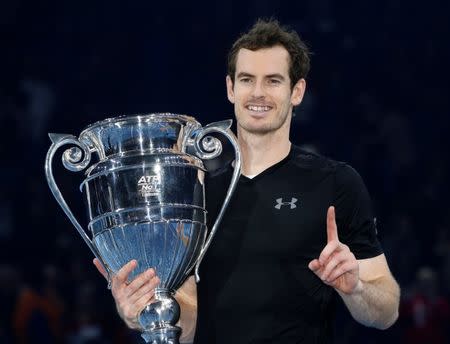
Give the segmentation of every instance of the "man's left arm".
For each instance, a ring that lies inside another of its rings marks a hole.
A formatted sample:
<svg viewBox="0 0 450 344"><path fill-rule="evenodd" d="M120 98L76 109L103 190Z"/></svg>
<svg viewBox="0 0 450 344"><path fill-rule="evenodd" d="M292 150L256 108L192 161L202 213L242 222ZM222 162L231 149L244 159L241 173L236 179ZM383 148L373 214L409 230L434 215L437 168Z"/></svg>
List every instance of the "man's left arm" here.
<svg viewBox="0 0 450 344"><path fill-rule="evenodd" d="M354 291L349 294L337 290L355 320L364 325L381 329L386 329L395 323L398 317L398 313L400 294L400 289L390 272L384 254L373 258L358 260L360 277L357 285Z"/></svg>
<svg viewBox="0 0 450 344"><path fill-rule="evenodd" d="M309 268L326 284L332 287L339 293L354 319L364 325L381 329L385 329L391 326L398 317L400 290L389 269L384 254L368 259L357 260L347 245L340 242L338 236L334 207L330 207L327 214L327 244L318 258L309 263Z"/></svg>

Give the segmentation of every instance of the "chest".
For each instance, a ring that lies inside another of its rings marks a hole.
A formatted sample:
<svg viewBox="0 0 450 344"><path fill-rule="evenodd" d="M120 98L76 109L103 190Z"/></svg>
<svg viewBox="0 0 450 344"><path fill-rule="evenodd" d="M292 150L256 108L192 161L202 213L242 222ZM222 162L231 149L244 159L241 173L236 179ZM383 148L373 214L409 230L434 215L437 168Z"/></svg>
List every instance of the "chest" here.
<svg viewBox="0 0 450 344"><path fill-rule="evenodd" d="M331 178L294 178L287 176L275 178L267 178L259 180L245 180L240 183L230 203L208 254L212 259L238 259L248 261L272 259L308 261L317 256L326 243L326 213L332 199L333 182Z"/></svg>

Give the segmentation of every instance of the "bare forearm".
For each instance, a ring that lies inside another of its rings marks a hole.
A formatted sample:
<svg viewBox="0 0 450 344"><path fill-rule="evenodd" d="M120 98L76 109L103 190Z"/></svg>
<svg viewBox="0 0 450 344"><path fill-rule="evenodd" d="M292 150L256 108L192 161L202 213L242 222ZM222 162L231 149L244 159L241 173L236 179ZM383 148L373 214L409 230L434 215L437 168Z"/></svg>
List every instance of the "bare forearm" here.
<svg viewBox="0 0 450 344"><path fill-rule="evenodd" d="M196 308L188 306L187 308L185 304L181 304L181 313L179 323L178 321L177 326L181 327L182 331L180 338L180 343L192 343L194 339L196 323L196 316L197 318Z"/></svg>
<svg viewBox="0 0 450 344"><path fill-rule="evenodd" d="M197 313L196 286L192 278L180 288L176 293L175 297L178 302L180 306L180 318L177 324L177 326L181 327L182 331L180 339L180 343L192 343L194 339L195 331L196 327Z"/></svg>
<svg viewBox="0 0 450 344"><path fill-rule="evenodd" d="M386 329L394 323L398 317L398 311L400 294L400 290L398 285L393 278L384 277L373 281L367 282L360 280L355 290L352 294L347 294L338 292L355 320L366 326L374 327L380 329Z"/></svg>

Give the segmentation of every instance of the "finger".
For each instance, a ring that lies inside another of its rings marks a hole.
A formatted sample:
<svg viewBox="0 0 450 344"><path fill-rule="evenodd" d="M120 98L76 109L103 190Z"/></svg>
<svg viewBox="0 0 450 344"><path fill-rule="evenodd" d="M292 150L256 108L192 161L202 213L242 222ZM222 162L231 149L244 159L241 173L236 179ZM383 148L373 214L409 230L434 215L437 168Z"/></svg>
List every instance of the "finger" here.
<svg viewBox="0 0 450 344"><path fill-rule="evenodd" d="M108 280L108 274L103 265L98 258L94 258L93 263L97 269L103 276L104 278Z"/></svg>
<svg viewBox="0 0 450 344"><path fill-rule="evenodd" d="M330 241L325 247L320 254L319 259L319 261L321 265L325 265L333 254L337 253L342 250L341 243L338 241Z"/></svg>
<svg viewBox="0 0 450 344"><path fill-rule="evenodd" d="M143 295L139 298L133 301L118 307L119 315L122 309L123 311L122 316L128 324L133 324L133 328L139 328L134 325L139 325L139 316L143 309L148 305L156 301L155 297L154 292L150 292L150 293Z"/></svg>
<svg viewBox="0 0 450 344"><path fill-rule="evenodd" d="M319 261L318 259L314 259L308 264L308 268L314 272L318 272L321 268L322 266Z"/></svg>
<svg viewBox="0 0 450 344"><path fill-rule="evenodd" d="M153 296L145 296L145 297L134 302L129 302L129 299L125 302L119 303L116 304L117 310L122 319L126 322L129 327L137 329L140 327L139 324L138 317L140 313L144 308L148 304L153 301Z"/></svg>
<svg viewBox="0 0 450 344"><path fill-rule="evenodd" d="M338 237L337 228L335 217L335 210L334 206L330 206L328 209L327 214L327 241L328 243L332 241L339 241Z"/></svg>
<svg viewBox="0 0 450 344"><path fill-rule="evenodd" d="M128 295L130 296L132 295L139 290L139 289L147 284L155 277L155 273L154 269L149 269L139 275L129 284L127 289L128 291Z"/></svg>
<svg viewBox="0 0 450 344"><path fill-rule="evenodd" d="M135 260L131 260L131 261L124 265L117 273L114 279L118 281L120 283L126 283L128 279L129 274L135 269L137 265L137 261Z"/></svg>
<svg viewBox="0 0 450 344"><path fill-rule="evenodd" d="M156 301L156 300L153 293L152 295L145 295L143 296L134 303L136 311L135 314L136 318L138 318L143 309L148 305Z"/></svg>
<svg viewBox="0 0 450 344"><path fill-rule="evenodd" d="M146 295L150 295L150 296L154 295L155 288L159 285L160 281L158 277L154 276L154 277L150 279L147 283L145 283L138 289L132 294L130 294L130 302L134 302L142 297Z"/></svg>
<svg viewBox="0 0 450 344"><path fill-rule="evenodd" d="M328 279L327 283L331 284L340 277L345 274L349 272L354 271L358 268L358 264L357 261L347 261L349 262L345 262L340 265L332 272L328 278Z"/></svg>
<svg viewBox="0 0 450 344"><path fill-rule="evenodd" d="M323 271L321 275L321 279L325 281L329 282L329 277L334 271L336 267L352 259L352 256L350 252L346 250L344 250L332 256L331 258L324 267Z"/></svg>

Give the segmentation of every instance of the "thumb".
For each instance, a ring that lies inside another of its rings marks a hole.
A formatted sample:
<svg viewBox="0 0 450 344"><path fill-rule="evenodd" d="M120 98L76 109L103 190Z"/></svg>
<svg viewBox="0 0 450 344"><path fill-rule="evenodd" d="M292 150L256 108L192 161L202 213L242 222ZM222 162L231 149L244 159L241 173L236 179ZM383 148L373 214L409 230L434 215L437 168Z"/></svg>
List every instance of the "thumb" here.
<svg viewBox="0 0 450 344"><path fill-rule="evenodd" d="M98 258L94 258L93 261L93 263L97 269L103 276L104 278L108 280L108 274L103 265Z"/></svg>

